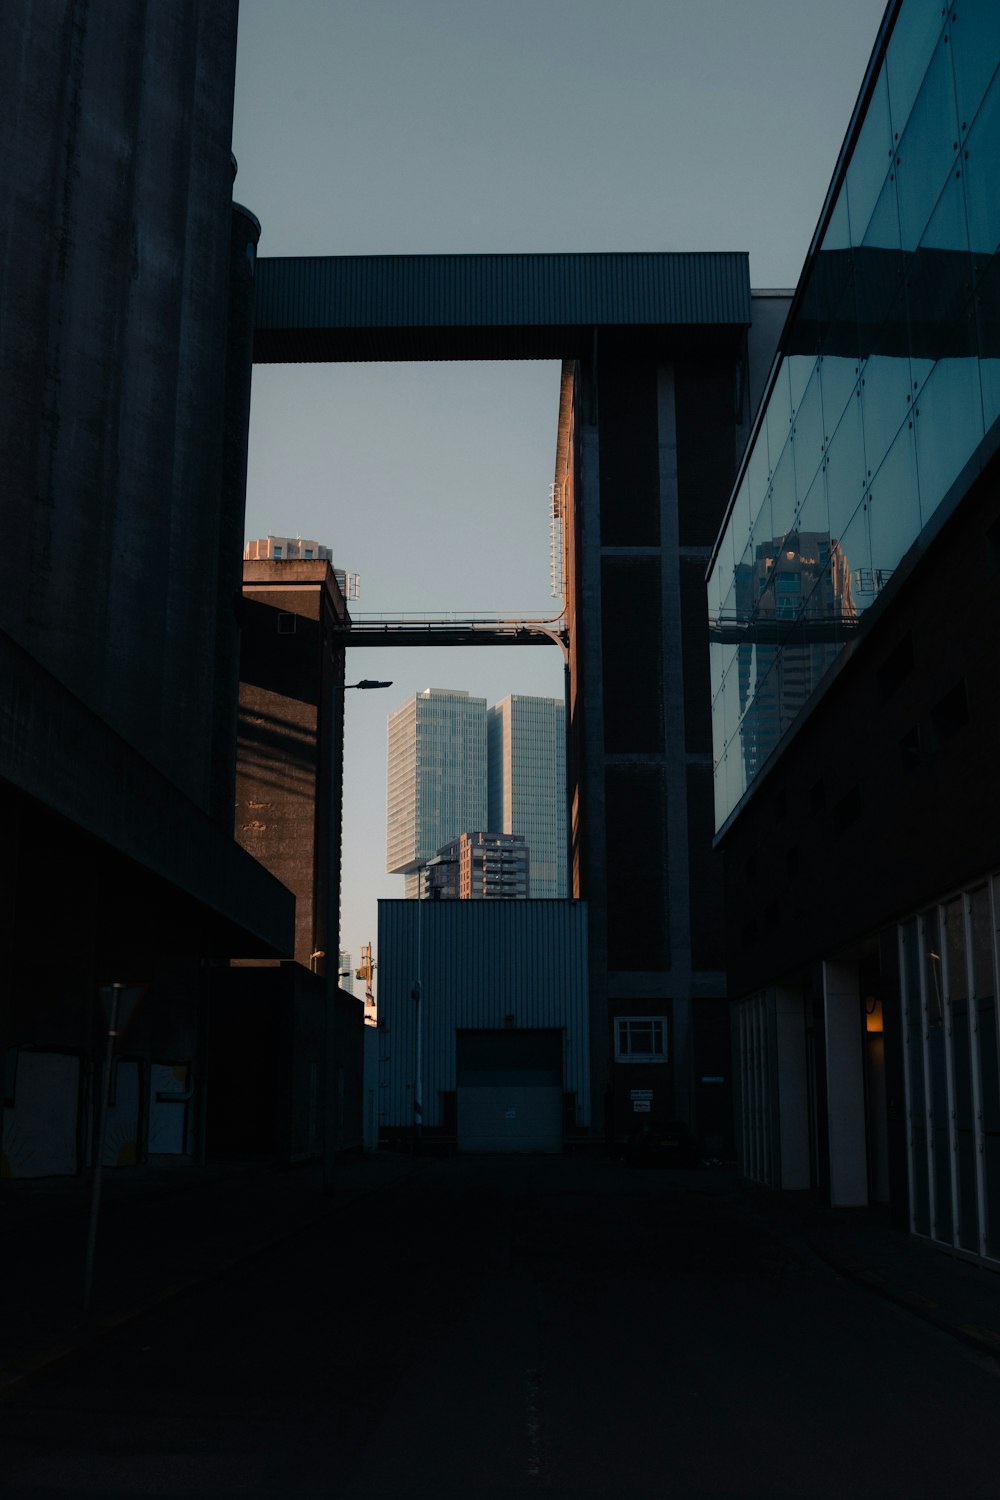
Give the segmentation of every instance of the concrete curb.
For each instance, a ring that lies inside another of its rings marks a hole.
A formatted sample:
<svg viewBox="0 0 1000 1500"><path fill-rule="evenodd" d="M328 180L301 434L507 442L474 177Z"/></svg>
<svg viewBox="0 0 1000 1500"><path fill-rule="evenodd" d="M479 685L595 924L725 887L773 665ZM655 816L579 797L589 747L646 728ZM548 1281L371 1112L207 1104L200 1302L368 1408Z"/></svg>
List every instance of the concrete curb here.
<svg viewBox="0 0 1000 1500"><path fill-rule="evenodd" d="M973 1324L958 1324L940 1312L940 1303L916 1293L900 1289L878 1273L863 1267L848 1264L819 1243L810 1241L810 1249L832 1269L854 1284L888 1301L957 1340L973 1348L980 1354L1000 1364L1000 1334Z"/></svg>

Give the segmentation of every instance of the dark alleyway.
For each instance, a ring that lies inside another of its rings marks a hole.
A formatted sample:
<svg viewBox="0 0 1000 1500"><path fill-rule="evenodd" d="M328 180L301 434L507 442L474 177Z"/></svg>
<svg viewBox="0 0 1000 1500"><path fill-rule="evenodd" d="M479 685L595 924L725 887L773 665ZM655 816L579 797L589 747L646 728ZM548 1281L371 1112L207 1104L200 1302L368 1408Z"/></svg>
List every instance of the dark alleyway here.
<svg viewBox="0 0 1000 1500"><path fill-rule="evenodd" d="M839 1275L784 1226L753 1211L725 1174L634 1171L616 1162L547 1158L484 1158L429 1163L120 1329L77 1362L0 1408L0 1439L9 1494L484 1496L527 1493L597 1496L994 1496L1000 1450L998 1365Z"/></svg>

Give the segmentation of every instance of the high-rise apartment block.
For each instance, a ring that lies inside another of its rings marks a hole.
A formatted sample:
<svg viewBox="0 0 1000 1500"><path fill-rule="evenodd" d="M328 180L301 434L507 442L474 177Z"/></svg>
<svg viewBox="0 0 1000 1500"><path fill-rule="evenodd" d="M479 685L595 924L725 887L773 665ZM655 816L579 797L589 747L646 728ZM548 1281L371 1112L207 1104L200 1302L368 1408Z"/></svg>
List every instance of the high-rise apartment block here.
<svg viewBox="0 0 1000 1500"><path fill-rule="evenodd" d="M416 898L419 890L419 870L445 845L465 831L487 828L486 759L486 700L462 691L427 689L410 697L388 717L387 871L407 875L406 894Z"/></svg>
<svg viewBox="0 0 1000 1500"><path fill-rule="evenodd" d="M436 894L448 897L472 897L497 894L551 898L566 897L565 710L559 700L512 695L487 711L485 700L466 693L431 689L413 696L389 717L387 870L407 875L406 897ZM466 858L468 878L459 890L459 859ZM517 880L508 878L515 863Z"/></svg>
<svg viewBox="0 0 1000 1500"><path fill-rule="evenodd" d="M488 817L490 831L522 836L530 853L531 896L542 898L566 898L567 891L565 731L565 706L560 700L512 694L488 710Z"/></svg>
<svg viewBox="0 0 1000 1500"><path fill-rule="evenodd" d="M420 871L420 895L429 899L526 899L531 893L529 869L530 852L521 836L488 832L465 832L439 850L437 856Z"/></svg>

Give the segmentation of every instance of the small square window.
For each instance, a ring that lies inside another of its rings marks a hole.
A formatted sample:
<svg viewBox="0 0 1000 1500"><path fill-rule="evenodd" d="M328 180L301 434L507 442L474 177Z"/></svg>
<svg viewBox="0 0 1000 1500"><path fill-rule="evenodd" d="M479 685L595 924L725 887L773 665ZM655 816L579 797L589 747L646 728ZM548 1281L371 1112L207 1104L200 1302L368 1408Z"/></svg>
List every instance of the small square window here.
<svg viewBox="0 0 1000 1500"><path fill-rule="evenodd" d="M667 1059L667 1019L663 1017L617 1017L615 1021L615 1059L620 1062L664 1063Z"/></svg>
<svg viewBox="0 0 1000 1500"><path fill-rule="evenodd" d="M273 556L275 560L280 560L282 557L282 546L274 546L273 551Z"/></svg>

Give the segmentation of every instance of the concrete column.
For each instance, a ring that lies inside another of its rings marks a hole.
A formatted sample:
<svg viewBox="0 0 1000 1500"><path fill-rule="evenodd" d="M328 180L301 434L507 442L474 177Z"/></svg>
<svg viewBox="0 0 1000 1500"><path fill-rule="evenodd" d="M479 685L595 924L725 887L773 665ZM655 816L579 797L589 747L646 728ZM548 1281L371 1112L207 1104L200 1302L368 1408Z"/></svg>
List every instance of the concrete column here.
<svg viewBox="0 0 1000 1500"><path fill-rule="evenodd" d="M810 1186L808 1102L804 1002L801 991L797 987L777 986L775 992L775 1022L776 1030L778 1127L780 1148L780 1181L774 1184L784 1190L803 1190Z"/></svg>
<svg viewBox="0 0 1000 1500"><path fill-rule="evenodd" d="M604 711L601 596L600 491L600 447L597 421L598 373L595 338L594 358L578 367L580 393L576 409L578 454L575 482L576 540L574 649L579 688L585 709L582 720L581 762L577 769L582 818L585 822L581 895L589 902L590 1039L592 1116L594 1135L605 1132L607 1093L610 1082L608 977L605 764L603 733Z"/></svg>
<svg viewBox="0 0 1000 1500"><path fill-rule="evenodd" d="M862 1206L868 1202L863 1056L857 964L852 961L824 961L823 969L830 1174L830 1197L832 1206Z"/></svg>
<svg viewBox="0 0 1000 1500"><path fill-rule="evenodd" d="M661 552L661 598L664 732L667 814L667 898L670 941L671 988L673 1000L673 1062L674 1106L676 1117L694 1125L694 1067L690 925L690 879L684 711L684 684L680 590L679 506L674 366L661 362L657 374L658 440Z"/></svg>

